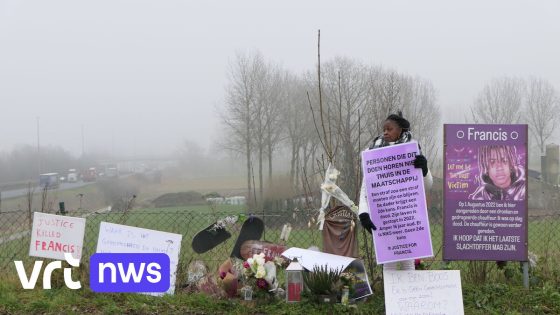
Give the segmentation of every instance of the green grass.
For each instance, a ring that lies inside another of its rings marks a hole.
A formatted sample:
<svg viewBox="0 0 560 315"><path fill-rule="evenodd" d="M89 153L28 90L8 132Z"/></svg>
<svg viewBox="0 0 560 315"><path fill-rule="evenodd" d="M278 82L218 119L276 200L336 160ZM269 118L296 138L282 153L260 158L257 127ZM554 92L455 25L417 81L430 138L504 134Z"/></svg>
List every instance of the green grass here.
<svg viewBox="0 0 560 315"><path fill-rule="evenodd" d="M339 304L331 305L318 305L305 300L296 304L287 304L282 301L262 301L248 306L238 299L221 299L201 294L188 293L179 291L174 296L154 297L139 294L100 294L91 292L87 287L76 291L60 287L49 290L23 290L17 281L12 278L0 282L0 314L78 314L82 313L105 314L152 314L156 313L165 314L384 314L384 299L383 292L376 292L365 301L346 307ZM529 290L516 286L501 284L489 284L477 286L463 284L463 302L466 314L560 314L560 295L557 288L549 286L534 287Z"/></svg>

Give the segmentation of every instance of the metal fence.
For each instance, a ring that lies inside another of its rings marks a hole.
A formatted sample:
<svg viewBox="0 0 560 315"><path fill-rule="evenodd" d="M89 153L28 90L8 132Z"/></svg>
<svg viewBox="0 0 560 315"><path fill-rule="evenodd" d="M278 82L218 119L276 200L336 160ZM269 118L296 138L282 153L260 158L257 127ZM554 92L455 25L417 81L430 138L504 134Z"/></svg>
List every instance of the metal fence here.
<svg viewBox="0 0 560 315"><path fill-rule="evenodd" d="M180 234L183 236L180 253L177 279L179 287L187 280L186 268L192 261L201 260L212 270L229 257L243 222L238 222L226 228L232 235L226 242L203 254L197 254L193 251L191 243L195 234L221 218L228 216L239 214L239 211L211 212L205 207L201 207L200 211L174 209L142 210L132 210L127 212L106 210L97 212L79 211L70 212L65 215L86 218L82 265L88 266L90 256L95 252L100 222L109 222ZM316 213L295 208L293 210L275 211L265 211L256 215L265 221L265 228L262 239L275 243L279 242L282 226L287 223L291 223L292 231L286 245L304 248L312 246L322 247L322 236L315 223ZM13 260L22 260L30 263L38 258L28 256L30 243L31 214L23 211L0 213L0 274L15 273ZM560 214L529 215L529 251L552 262L560 258ZM431 229L435 258L427 260L427 264L440 263L442 258L441 248L443 235L441 209L436 202L429 210ZM372 279L380 278L380 268L375 265L374 257L367 257L365 247L371 245L370 236L361 229L358 222L356 226L360 245L360 256L364 261Z"/></svg>

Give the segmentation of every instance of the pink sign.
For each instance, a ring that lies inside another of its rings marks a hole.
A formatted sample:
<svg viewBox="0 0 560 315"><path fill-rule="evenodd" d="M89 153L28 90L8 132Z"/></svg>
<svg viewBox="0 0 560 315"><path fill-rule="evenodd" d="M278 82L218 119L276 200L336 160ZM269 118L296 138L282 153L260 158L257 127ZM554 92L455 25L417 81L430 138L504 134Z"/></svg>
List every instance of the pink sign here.
<svg viewBox="0 0 560 315"><path fill-rule="evenodd" d="M412 142L362 152L362 165L371 220L376 225L377 229L373 234L374 247L378 264L433 256L432 245L425 196L422 173L420 169L414 168L413 162L418 151L418 143Z"/></svg>

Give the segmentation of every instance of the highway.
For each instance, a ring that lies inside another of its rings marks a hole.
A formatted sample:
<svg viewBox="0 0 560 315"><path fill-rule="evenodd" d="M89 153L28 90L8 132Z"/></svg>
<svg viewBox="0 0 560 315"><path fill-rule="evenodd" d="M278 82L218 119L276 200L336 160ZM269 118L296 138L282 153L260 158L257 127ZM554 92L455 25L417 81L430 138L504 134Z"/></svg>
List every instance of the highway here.
<svg viewBox="0 0 560 315"><path fill-rule="evenodd" d="M25 188L24 189L20 189L4 191L1 192L1 198L4 199L12 198L16 197L25 196L28 190L29 189ZM59 191L63 190L76 188L86 186L94 183L96 182L86 182L78 181L80 182L70 183L61 183L58 189L55 189ZM35 188L34 186L34 193L37 193L43 190L41 187L36 186Z"/></svg>

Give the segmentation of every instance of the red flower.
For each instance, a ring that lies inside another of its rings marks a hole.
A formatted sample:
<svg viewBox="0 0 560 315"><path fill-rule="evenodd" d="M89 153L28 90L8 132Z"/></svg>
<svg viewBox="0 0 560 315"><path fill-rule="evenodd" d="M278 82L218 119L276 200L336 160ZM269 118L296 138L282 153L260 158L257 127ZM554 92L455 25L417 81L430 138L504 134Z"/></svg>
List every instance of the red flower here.
<svg viewBox="0 0 560 315"><path fill-rule="evenodd" d="M268 284L265 279L260 278L262 279L257 279L256 285L261 289L267 289L268 285Z"/></svg>
<svg viewBox="0 0 560 315"><path fill-rule="evenodd" d="M415 259L414 263L416 267L417 266L420 265L422 263L421 259Z"/></svg>
<svg viewBox="0 0 560 315"><path fill-rule="evenodd" d="M222 272L224 271L220 272L220 278L223 279L225 278L227 274L225 273L227 272Z"/></svg>
<svg viewBox="0 0 560 315"><path fill-rule="evenodd" d="M248 262L246 261L243 262L243 267L247 269L251 267L250 266Z"/></svg>

